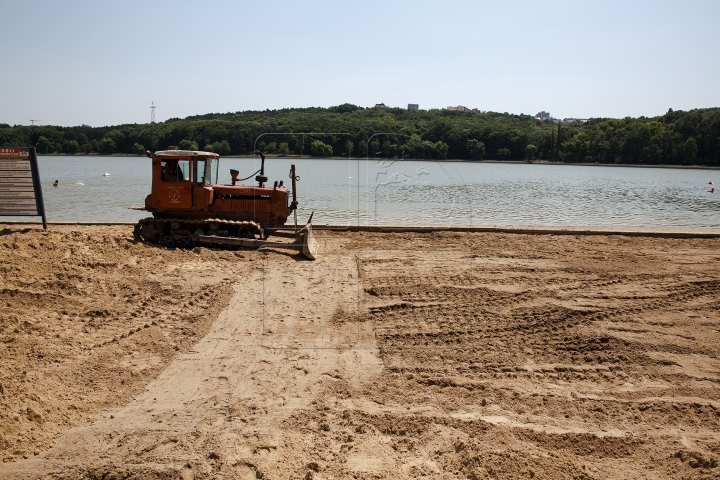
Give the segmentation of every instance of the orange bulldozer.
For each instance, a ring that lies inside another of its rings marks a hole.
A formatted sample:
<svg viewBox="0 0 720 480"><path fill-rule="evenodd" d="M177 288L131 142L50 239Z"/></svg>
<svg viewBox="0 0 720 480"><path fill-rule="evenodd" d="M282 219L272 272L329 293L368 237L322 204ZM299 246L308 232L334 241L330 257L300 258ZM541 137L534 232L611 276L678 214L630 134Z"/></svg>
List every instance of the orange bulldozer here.
<svg viewBox="0 0 720 480"><path fill-rule="evenodd" d="M139 221L134 228L135 239L169 248L179 247L187 249L202 244L213 246L229 246L252 248L281 248L297 250L306 257L315 260L318 250L318 245L313 236L312 215L305 226L297 228L297 215L296 183L299 179L295 172L295 164L290 168L291 192L284 186L283 181L275 181L272 187L264 185L269 181L264 173L265 157L261 154L261 168L247 178L238 180L239 171L230 169L232 185L217 185L220 155L211 152L178 150L146 152L152 161L152 190L145 200L145 207L136 209L150 212L153 216ZM257 186L236 185L237 182L250 179L254 174ZM293 242L271 242L266 239L270 236L290 238ZM294 228L285 228L285 223L292 213L294 217Z"/></svg>

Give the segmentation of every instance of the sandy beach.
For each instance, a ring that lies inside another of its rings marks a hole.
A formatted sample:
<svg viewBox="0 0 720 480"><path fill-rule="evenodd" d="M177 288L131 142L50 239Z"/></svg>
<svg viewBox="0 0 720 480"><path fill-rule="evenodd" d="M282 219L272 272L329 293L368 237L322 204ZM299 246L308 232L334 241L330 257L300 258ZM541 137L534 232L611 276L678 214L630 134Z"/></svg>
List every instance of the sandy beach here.
<svg viewBox="0 0 720 480"><path fill-rule="evenodd" d="M250 479L408 478L527 479L719 478L720 467L720 240L712 238L661 238L614 235L553 235L453 232L416 233L317 232L321 256L315 263L284 251L165 250L132 241L132 226L51 225L46 232L36 226L0 225L0 479Z"/></svg>

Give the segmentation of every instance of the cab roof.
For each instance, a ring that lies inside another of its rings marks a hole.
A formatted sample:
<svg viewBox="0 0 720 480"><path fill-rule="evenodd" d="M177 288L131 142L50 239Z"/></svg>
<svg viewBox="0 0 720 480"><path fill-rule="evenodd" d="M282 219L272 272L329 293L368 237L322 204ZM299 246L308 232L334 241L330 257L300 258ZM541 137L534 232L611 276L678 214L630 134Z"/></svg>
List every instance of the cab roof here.
<svg viewBox="0 0 720 480"><path fill-rule="evenodd" d="M200 151L178 150L165 150L163 151L157 151L151 155L155 156L168 157L175 157L198 156L207 156L220 157L217 153L212 152Z"/></svg>

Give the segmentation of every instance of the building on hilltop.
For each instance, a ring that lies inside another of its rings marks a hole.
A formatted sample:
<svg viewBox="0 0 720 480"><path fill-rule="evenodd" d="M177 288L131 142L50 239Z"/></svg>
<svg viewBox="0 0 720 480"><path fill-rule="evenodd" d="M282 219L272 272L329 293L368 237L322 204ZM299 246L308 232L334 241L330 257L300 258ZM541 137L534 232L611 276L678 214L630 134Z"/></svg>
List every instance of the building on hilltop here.
<svg viewBox="0 0 720 480"><path fill-rule="evenodd" d="M569 117L571 118L565 118L561 121L564 123L583 123L587 122L588 119L584 119Z"/></svg>
<svg viewBox="0 0 720 480"><path fill-rule="evenodd" d="M379 104L375 104L375 108L387 108L385 104L383 103L377 103Z"/></svg>
<svg viewBox="0 0 720 480"><path fill-rule="evenodd" d="M410 111L419 111L419 104L408 104L407 110Z"/></svg>
<svg viewBox="0 0 720 480"><path fill-rule="evenodd" d="M451 106L448 106L447 109L449 111L465 111L469 110L465 107L460 105L455 107Z"/></svg>
<svg viewBox="0 0 720 480"><path fill-rule="evenodd" d="M541 111L535 115L535 119L536 118L541 121L545 121L553 123L561 123L565 120L561 120L551 116L549 112Z"/></svg>

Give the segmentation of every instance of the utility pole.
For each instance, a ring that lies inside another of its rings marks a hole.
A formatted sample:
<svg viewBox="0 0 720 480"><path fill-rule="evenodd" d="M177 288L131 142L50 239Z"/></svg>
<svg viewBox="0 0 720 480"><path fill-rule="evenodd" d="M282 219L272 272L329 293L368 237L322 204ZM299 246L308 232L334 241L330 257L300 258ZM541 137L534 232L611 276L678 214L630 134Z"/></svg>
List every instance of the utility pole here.
<svg viewBox="0 0 720 480"><path fill-rule="evenodd" d="M154 106L154 102L151 102L151 107L149 107L151 110L151 122L149 123L156 123L155 112L156 106Z"/></svg>
<svg viewBox="0 0 720 480"><path fill-rule="evenodd" d="M31 123L31 127L32 126L36 125L33 123L37 121L39 122L41 120L36 119L30 119Z"/></svg>

